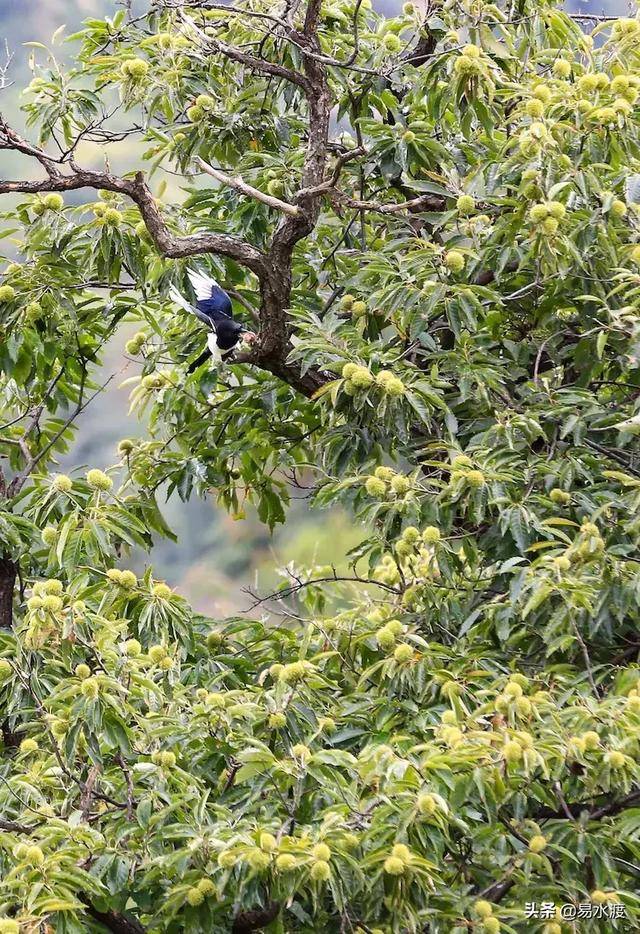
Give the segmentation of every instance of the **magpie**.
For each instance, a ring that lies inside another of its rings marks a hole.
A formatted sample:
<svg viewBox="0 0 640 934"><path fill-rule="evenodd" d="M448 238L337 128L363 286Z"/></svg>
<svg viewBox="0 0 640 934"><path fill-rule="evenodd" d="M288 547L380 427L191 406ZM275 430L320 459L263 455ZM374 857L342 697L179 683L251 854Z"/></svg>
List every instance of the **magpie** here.
<svg viewBox="0 0 640 934"><path fill-rule="evenodd" d="M231 298L212 277L200 270L188 269L187 274L196 296L195 306L189 302L172 286L170 290L170 297L176 304L202 321L211 331L207 339L208 350L189 366L189 373L201 365L207 357L211 355L214 366L231 358L239 342L251 343L256 340L256 335L233 318Z"/></svg>

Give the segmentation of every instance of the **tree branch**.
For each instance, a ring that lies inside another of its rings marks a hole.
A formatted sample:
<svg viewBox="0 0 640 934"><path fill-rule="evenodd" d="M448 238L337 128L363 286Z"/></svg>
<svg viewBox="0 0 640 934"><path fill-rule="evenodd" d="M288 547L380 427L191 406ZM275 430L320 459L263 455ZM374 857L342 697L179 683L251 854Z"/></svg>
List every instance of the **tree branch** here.
<svg viewBox="0 0 640 934"><path fill-rule="evenodd" d="M362 145L347 151L340 154L337 159L331 177L322 182L314 188L298 191L298 197L312 195L329 191L334 188L338 181L343 168L348 163L366 154L366 150Z"/></svg>
<svg viewBox="0 0 640 934"><path fill-rule="evenodd" d="M372 578L364 578L357 574L351 577L339 575L334 571L334 575L312 579L305 581L299 579L293 575L295 583L262 597L258 597L249 590L245 591L251 596L255 598L253 603L249 606L245 612L250 612L260 605L272 600L281 600L289 598L307 587L322 583L356 583L376 586L397 595L403 593L400 589Z"/></svg>
<svg viewBox="0 0 640 934"><path fill-rule="evenodd" d="M572 628L576 639L580 646L583 656L586 671L589 683L596 698L600 700L601 694L593 676L593 670L587 646L575 622L572 619Z"/></svg>
<svg viewBox="0 0 640 934"><path fill-rule="evenodd" d="M407 201L399 203L380 204L376 202L352 199L335 188L326 192L332 199L350 208L361 211L369 211L384 214L394 214L406 211L416 212L422 210L442 210L445 204L444 199L431 195L423 195Z"/></svg>
<svg viewBox="0 0 640 934"><path fill-rule="evenodd" d="M15 585L17 574L17 564L8 553L0 553L0 629L11 629L13 621L13 604Z"/></svg>
<svg viewBox="0 0 640 934"><path fill-rule="evenodd" d="M355 64L359 49L358 16L363 0L356 0L352 18L352 30L354 42L354 46L349 58L343 61L314 50L305 45L301 39L300 33L293 27L293 21L295 10L300 4L300 0L296 1L295 8L291 3L286 20L271 13L259 11L244 9L213 2L199 3L189 3L190 8L202 8L208 10L219 10L224 17L234 14L271 23L279 28L273 32L279 37L289 42L305 56L332 67L353 71L357 73L379 77L383 77L384 73L376 69ZM179 0L175 3L164 0L164 6L171 9L182 9L183 0Z"/></svg>
<svg viewBox="0 0 640 934"><path fill-rule="evenodd" d="M197 37L203 49L217 52L232 61L246 66L256 73L264 76L280 78L296 85L308 92L309 88L307 80L304 75L282 65L254 56L224 42L216 37L205 34L196 24L192 18L182 13L181 20L190 32Z"/></svg>
<svg viewBox="0 0 640 934"><path fill-rule="evenodd" d="M222 184L280 211L296 217L299 213L299 207L263 192L246 183L239 177L232 177L208 164L201 157L196 157L194 161L202 170Z"/></svg>
<svg viewBox="0 0 640 934"><path fill-rule="evenodd" d="M299 211L295 216L286 215L275 230L269 250L270 273L263 285L261 314L262 334L257 350L257 355L278 368L287 358L291 349L290 338L290 324L286 313L290 303L292 283L292 256L296 244L311 233L318 221L321 205L321 195L312 191L324 181L331 110L331 96L325 66L306 55L304 59L305 81L308 115L308 137L302 172L301 188L295 198ZM317 32L322 0L308 0L303 32L299 40L308 48L320 50Z"/></svg>
<svg viewBox="0 0 640 934"><path fill-rule="evenodd" d="M214 233L207 233L179 236L172 233L163 218L160 209L141 172L136 173L134 177L119 177L110 173L83 169L70 159L69 166L73 170L65 175L57 169L49 174L49 178L38 180L0 180L0 194L62 192L91 188L96 190L103 189L129 197L138 207L147 228L159 252L172 259L205 253L213 253L231 259L248 268L259 276L265 275L265 263L263 254L247 242L235 237ZM53 166L53 160L42 150L29 144L22 145L17 137L3 122L0 126L0 146L29 155L45 165Z"/></svg>
<svg viewBox="0 0 640 934"><path fill-rule="evenodd" d="M572 803L564 802L560 808L541 807L533 814L534 819L578 819L584 812L589 821L597 821L609 816L613 816L640 801L640 788L621 798L610 798L598 806L594 806L595 802L587 801Z"/></svg>
<svg viewBox="0 0 640 934"><path fill-rule="evenodd" d="M269 901L265 907L239 913L234 920L231 930L233 934L250 934L255 931L260 930L273 922L279 913L281 906L279 902Z"/></svg>
<svg viewBox="0 0 640 934"><path fill-rule="evenodd" d="M146 930L138 920L131 916L112 910L101 911L85 899L86 910L88 914L114 934L146 934Z"/></svg>
<svg viewBox="0 0 640 934"><path fill-rule="evenodd" d="M33 825L27 826L14 821L0 818L0 831L11 833L29 835L33 833L43 822Z"/></svg>

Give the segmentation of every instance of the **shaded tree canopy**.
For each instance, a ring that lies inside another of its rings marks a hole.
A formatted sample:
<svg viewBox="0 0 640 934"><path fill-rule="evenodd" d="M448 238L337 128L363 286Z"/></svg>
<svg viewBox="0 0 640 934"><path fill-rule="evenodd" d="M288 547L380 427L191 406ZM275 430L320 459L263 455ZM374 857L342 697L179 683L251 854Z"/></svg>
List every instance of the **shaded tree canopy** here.
<svg viewBox="0 0 640 934"><path fill-rule="evenodd" d="M569 932L559 906L586 905L580 931L630 930L640 919L638 606L640 326L639 19L569 15L547 1L406 3L399 17L382 17L364 0L217 3L158 0L140 14L122 9L71 36L72 64L60 65L54 49L35 44L23 133L1 120L0 147L21 158L23 177L0 180L0 194L16 197L3 219L16 256L5 262L0 292L0 548L0 932L238 932ZM141 579L126 566L129 551L170 533L156 499L160 487L183 498L212 494L236 517L251 504L268 527L285 521L291 488L311 487L315 506L346 503L364 531L348 571L290 565L274 594L257 593L249 614L226 621L206 620L149 569ZM146 419L143 437L120 442L114 464L63 475L55 464L72 442L77 418L111 380L130 379L132 408ZM259 339L224 367L201 362L206 330L167 298L173 284L189 296L188 267L213 273ZM101 371L103 349L122 324L139 323L118 373ZM552 915L528 917L525 904L554 903ZM123 142L133 164L116 170Z"/></svg>

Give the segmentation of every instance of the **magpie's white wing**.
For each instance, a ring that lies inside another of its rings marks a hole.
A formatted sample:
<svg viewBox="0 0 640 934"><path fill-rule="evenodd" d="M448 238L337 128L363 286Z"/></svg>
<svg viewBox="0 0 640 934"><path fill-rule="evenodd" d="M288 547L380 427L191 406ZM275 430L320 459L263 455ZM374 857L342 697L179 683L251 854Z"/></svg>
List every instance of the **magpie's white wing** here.
<svg viewBox="0 0 640 934"><path fill-rule="evenodd" d="M205 301L211 298L213 289L220 286L215 279L199 270L193 269L187 271L188 276L198 301Z"/></svg>

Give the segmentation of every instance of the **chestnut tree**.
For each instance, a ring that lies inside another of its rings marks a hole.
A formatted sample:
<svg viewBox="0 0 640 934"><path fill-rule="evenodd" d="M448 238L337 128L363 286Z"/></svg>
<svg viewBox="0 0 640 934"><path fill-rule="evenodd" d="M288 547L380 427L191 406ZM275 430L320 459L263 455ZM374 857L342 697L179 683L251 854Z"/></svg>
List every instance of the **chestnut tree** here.
<svg viewBox="0 0 640 934"><path fill-rule="evenodd" d="M0 287L0 723L0 932L146 932L541 932L585 931L630 930L640 922L640 686L638 618L640 606L640 20L568 14L548 0L426 0L389 19L373 11L369 0L238 0L238 4L158 0L85 22L59 56L60 32L50 47L32 43L33 79L21 100L25 130L0 120L0 145L24 171L0 181L7 248ZM212 494L236 517L251 504L268 527L284 521L294 485L311 486L316 507L346 504L363 531L348 571L290 565L274 594L257 593L249 612L227 621L204 619L150 569L141 579L126 566L129 551L169 532L155 498L160 487L183 498ZM146 418L143 437L122 441L112 463L64 474L57 462L73 441L76 421L111 380L130 379L132 407ZM188 267L216 275L258 340L222 367L202 359L206 331L167 297L173 284L189 295ZM137 329L115 374L101 368L105 345L130 321ZM7 73L2 82L5 102L15 91Z"/></svg>

